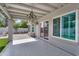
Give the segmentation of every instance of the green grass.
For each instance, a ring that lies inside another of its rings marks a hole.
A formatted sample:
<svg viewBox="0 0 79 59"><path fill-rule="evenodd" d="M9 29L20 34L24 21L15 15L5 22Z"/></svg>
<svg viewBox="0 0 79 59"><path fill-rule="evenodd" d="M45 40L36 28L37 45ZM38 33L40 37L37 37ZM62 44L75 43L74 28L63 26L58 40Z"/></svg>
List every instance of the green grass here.
<svg viewBox="0 0 79 59"><path fill-rule="evenodd" d="M0 52L3 50L8 43L8 41L9 43L8 38L0 38Z"/></svg>

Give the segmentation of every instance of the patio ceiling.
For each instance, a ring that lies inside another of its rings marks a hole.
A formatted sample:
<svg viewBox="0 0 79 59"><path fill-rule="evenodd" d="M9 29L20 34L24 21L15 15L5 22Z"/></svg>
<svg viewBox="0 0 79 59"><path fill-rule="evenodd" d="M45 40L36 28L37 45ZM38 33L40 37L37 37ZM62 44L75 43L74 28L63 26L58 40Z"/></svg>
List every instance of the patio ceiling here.
<svg viewBox="0 0 79 59"><path fill-rule="evenodd" d="M34 12L38 19L39 18L40 18L52 12L53 10L53 12L58 9L68 4L62 3L7 3L5 4L0 4L5 7L6 7L7 10L11 17L16 18L27 18L27 16L30 12L33 8L33 10Z"/></svg>

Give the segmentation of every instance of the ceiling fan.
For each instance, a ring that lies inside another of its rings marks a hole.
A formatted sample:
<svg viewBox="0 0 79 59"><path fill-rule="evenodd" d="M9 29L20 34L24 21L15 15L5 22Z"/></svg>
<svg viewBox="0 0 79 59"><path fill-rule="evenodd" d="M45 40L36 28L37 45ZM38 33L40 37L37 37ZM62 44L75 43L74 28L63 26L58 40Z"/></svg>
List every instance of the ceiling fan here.
<svg viewBox="0 0 79 59"><path fill-rule="evenodd" d="M30 22L31 21L33 23L38 24L37 16L35 14L33 10L33 8L31 8L31 10L29 14L27 16ZM32 5L33 5L33 4L32 3Z"/></svg>

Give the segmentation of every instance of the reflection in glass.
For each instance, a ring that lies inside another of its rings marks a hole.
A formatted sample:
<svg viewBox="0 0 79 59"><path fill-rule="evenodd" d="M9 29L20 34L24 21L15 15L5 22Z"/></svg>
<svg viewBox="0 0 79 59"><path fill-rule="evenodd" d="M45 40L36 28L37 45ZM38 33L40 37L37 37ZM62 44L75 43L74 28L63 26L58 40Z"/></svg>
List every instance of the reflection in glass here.
<svg viewBox="0 0 79 59"><path fill-rule="evenodd" d="M76 16L75 12L64 16L62 16L62 37L73 40L75 40L75 22Z"/></svg>
<svg viewBox="0 0 79 59"><path fill-rule="evenodd" d="M56 36L60 36L60 18L55 18L57 19L53 19L53 35Z"/></svg>

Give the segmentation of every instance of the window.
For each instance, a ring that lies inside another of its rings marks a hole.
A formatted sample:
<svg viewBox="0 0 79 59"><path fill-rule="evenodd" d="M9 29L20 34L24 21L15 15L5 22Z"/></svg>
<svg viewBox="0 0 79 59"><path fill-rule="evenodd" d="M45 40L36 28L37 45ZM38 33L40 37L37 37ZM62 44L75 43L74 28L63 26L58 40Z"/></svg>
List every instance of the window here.
<svg viewBox="0 0 79 59"><path fill-rule="evenodd" d="M75 40L75 23L76 17L76 13L75 12L67 15L62 16L62 37L73 40Z"/></svg>
<svg viewBox="0 0 79 59"><path fill-rule="evenodd" d="M54 19L53 20L53 36L58 36L59 38L60 34L60 18L56 18Z"/></svg>
<svg viewBox="0 0 79 59"><path fill-rule="evenodd" d="M75 26L76 20L76 12L72 12L72 13L64 15L60 17L53 19L53 36L64 38L70 40L75 40L76 34L75 36L76 32L75 34L76 30L75 31L76 24ZM60 26L61 26L61 27L60 28ZM61 30L60 31L60 29L61 29Z"/></svg>
<svg viewBox="0 0 79 59"><path fill-rule="evenodd" d="M34 25L32 25L32 32L34 32Z"/></svg>

